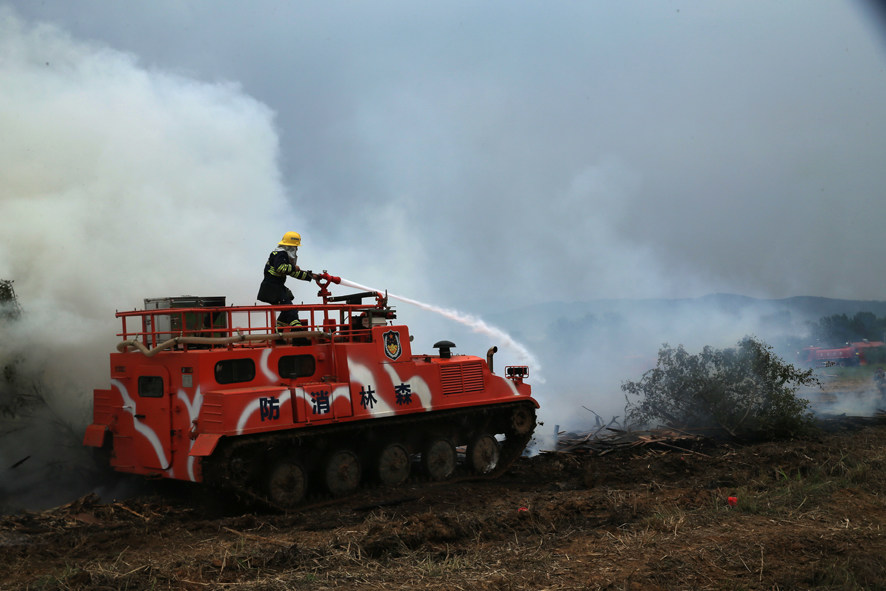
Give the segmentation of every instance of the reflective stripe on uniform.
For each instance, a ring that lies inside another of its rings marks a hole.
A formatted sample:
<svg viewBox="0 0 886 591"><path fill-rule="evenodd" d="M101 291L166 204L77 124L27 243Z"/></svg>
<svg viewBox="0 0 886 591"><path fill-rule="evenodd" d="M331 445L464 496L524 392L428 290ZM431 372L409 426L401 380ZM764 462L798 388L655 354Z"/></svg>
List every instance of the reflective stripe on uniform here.
<svg viewBox="0 0 886 591"><path fill-rule="evenodd" d="M268 272L272 275L276 277L281 277L290 274L292 271L292 266L289 264L282 264L275 268L269 268Z"/></svg>

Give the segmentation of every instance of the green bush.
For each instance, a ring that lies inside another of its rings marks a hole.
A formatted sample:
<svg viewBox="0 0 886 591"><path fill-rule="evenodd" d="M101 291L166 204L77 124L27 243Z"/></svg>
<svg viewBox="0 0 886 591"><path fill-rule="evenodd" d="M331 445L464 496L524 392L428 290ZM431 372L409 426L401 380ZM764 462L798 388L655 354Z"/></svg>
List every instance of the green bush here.
<svg viewBox="0 0 886 591"><path fill-rule="evenodd" d="M628 400L627 417L630 423L636 425L662 424L673 428L696 429L719 428L735 438L772 439L792 436L808 432L814 424L812 414L808 410L809 401L796 397L798 386L819 384L812 370L801 370L781 360L767 344L752 337L744 337L735 348L717 349L707 346L698 355L691 355L681 345L674 349L665 343L659 351L657 366L643 374L641 380L623 382L622 387ZM632 402L631 395L639 398Z"/></svg>

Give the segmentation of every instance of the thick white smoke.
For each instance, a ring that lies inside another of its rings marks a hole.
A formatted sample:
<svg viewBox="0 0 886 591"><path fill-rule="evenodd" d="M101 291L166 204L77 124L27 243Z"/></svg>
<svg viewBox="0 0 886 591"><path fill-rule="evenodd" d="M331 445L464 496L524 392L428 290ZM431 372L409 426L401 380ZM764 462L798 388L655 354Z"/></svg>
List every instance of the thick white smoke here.
<svg viewBox="0 0 886 591"><path fill-rule="evenodd" d="M284 232L297 223L289 211L277 168L278 142L271 111L230 83L207 83L142 66L134 56L76 39L54 27L23 22L12 10L0 8L0 271L0 278L12 280L24 313L20 321L1 327L0 356L4 366L16 360L17 375L31 377L50 408L10 435L0 434L0 474L5 488L26 486L28 470L38 471L61 455L52 440L53 422L68 422L78 437L90 417L91 389L107 386L108 357L120 328L114 311L140 307L145 297L188 295L228 295L228 303L252 303L266 254ZM31 458L13 471L8 467L27 455Z"/></svg>

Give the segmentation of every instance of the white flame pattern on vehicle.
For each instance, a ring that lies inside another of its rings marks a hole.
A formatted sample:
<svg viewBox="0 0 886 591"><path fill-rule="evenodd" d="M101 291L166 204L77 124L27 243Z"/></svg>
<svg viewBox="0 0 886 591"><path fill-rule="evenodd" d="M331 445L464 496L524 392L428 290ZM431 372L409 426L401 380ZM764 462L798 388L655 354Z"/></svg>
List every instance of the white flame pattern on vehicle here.
<svg viewBox="0 0 886 591"><path fill-rule="evenodd" d="M417 396L422 407L426 410L433 410L432 398L430 389L424 379L419 376L413 376L404 381L397 372L393 364L385 364L383 366L393 384L401 383L405 383L409 385L413 395Z"/></svg>
<svg viewBox="0 0 886 591"><path fill-rule="evenodd" d="M189 425L193 426L199 415L203 398L199 384L195 392L193 402L187 398L187 394L183 389L179 389L177 393L177 398L183 402L187 411L189 419ZM188 479L193 482L196 482L196 477L194 473L194 464L197 459L189 454L187 461L187 469ZM196 442L196 438L189 437L189 444L188 451L190 452Z"/></svg>
<svg viewBox="0 0 886 591"><path fill-rule="evenodd" d="M379 382L373 371L367 366L358 362L352 358L348 358L348 365L352 386L356 385L364 389L374 387L377 391ZM366 406L365 410L374 417L387 416L396 414L396 410L392 408L384 398L379 396L374 404Z"/></svg>
<svg viewBox="0 0 886 591"><path fill-rule="evenodd" d="M270 368L268 363L269 359L272 349L268 348L263 351L260 357L259 361L259 365L262 372L269 382L275 382L278 378L277 374L273 372Z"/></svg>
<svg viewBox="0 0 886 591"><path fill-rule="evenodd" d="M253 414L259 410L261 403L261 399L267 397L267 392L263 392L262 394L254 399L246 405L239 418L236 429L236 434L241 435L246 427L246 425ZM277 397L279 401L279 408L282 416L284 405L288 405L291 401L291 396L288 388L282 388Z"/></svg>
<svg viewBox="0 0 886 591"><path fill-rule="evenodd" d="M124 403L122 409L128 411L132 418L134 429L146 438L156 453L159 465L165 466L167 471L171 469L171 463L167 458L162 443L154 430L150 427L142 423L135 415L136 403L130 396L126 387L119 380L111 379L111 385L118 390Z"/></svg>

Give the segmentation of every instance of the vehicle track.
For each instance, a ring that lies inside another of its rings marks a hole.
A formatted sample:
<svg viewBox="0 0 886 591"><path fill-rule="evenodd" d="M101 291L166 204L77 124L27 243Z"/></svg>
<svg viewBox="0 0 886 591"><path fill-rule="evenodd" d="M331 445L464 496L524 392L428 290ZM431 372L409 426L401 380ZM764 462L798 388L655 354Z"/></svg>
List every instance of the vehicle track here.
<svg viewBox="0 0 886 591"><path fill-rule="evenodd" d="M218 450L204 463L204 479L209 486L232 494L239 502L283 512L304 511L350 500L369 491L389 490L396 493L406 487L443 485L469 480L497 478L520 457L531 438L536 424L535 409L531 402L522 401L474 408L390 417L366 423L351 423L238 437L220 442ZM449 441L455 447L463 447L477 437L488 434L505 436L498 446L498 455L493 467L484 473L473 469L466 458L442 479L422 467L422 451L433 441ZM320 472L329 469L326 462L334 450L354 450L360 460L359 485L343 493L334 493L322 485ZM298 483L297 489L304 487L304 496L292 503L275 501L269 494L268 481L272 467L266 460L270 457L279 457L301 467L306 483ZM373 475L371 469L384 445L391 442L401 443L408 450L412 463L408 478L397 485L386 485Z"/></svg>

